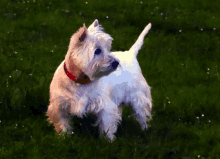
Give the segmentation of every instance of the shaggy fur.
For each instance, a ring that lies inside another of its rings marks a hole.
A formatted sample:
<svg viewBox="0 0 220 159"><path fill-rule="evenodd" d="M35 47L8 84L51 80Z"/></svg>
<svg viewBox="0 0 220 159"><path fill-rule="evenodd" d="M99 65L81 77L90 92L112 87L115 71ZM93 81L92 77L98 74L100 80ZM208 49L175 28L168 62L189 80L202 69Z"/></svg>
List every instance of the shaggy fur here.
<svg viewBox="0 0 220 159"><path fill-rule="evenodd" d="M97 125L99 123L100 133L106 133L108 138L113 141L114 137L114 133L116 132L118 123L121 119L121 114L119 110L119 105L123 103L132 105L137 117L137 119L143 128L147 127L146 123L151 117L151 109L152 105L151 100L150 88L143 76L139 65L136 58L138 51L142 46L144 37L151 27L150 23L141 34L136 42L129 51L123 52L114 52L110 53L112 39L110 35L104 33L102 27L99 25L98 20L95 20L88 29L84 26L71 37L69 48L64 60L57 69L50 85L50 104L48 108L47 114L49 122L53 124L57 132L66 132L70 133L73 131L70 125L70 119L71 115L76 115L82 118L86 113L91 112L97 114L98 118ZM64 70L64 62L69 72L75 77L74 81L68 77Z"/></svg>
<svg viewBox="0 0 220 159"><path fill-rule="evenodd" d="M147 128L147 121L151 120L152 101L150 88L142 74L141 69L137 60L137 56L138 52L141 48L145 36L151 28L151 24L148 24L142 32L135 43L130 49L129 51L119 52L111 52L111 54L118 60L120 64L116 71L112 72L109 76L103 77L100 81L100 87L107 98L104 100L110 101L107 110L109 111L103 111L98 114L102 117L102 121L98 121L102 131L103 130L106 131L109 138L111 139L115 138L113 134L117 131L117 124L121 119L121 113L122 113L119 109L119 107L122 103L131 105L135 113L136 118L139 123L143 129ZM110 123L107 125L104 123Z"/></svg>

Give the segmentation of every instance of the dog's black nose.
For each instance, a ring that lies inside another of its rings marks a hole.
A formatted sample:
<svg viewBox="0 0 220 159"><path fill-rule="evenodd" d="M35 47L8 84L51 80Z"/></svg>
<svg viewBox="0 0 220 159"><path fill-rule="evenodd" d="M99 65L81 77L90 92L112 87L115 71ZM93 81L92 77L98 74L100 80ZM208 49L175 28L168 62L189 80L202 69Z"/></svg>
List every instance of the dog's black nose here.
<svg viewBox="0 0 220 159"><path fill-rule="evenodd" d="M112 64L112 68L114 69L118 67L117 66L119 65L119 62L118 61L114 61Z"/></svg>

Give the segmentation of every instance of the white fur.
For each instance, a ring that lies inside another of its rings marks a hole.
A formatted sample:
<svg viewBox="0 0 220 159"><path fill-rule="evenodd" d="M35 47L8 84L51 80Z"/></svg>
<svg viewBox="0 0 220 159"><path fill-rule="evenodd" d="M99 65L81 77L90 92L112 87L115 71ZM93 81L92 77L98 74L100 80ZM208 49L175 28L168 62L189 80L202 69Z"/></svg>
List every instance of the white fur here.
<svg viewBox="0 0 220 159"><path fill-rule="evenodd" d="M143 129L148 128L146 123L151 117L152 101L150 88L142 74L141 69L139 65L136 57L138 52L143 44L144 36L147 34L151 27L151 24L148 24L143 31L135 43L129 51L121 52L113 52L111 53L115 58L119 60L120 65L117 70L113 72L109 75L102 78L99 84L101 88L103 93L105 93L107 99L105 100L110 100L114 102L108 105L109 110L115 109L116 114L111 114L116 116L108 120L108 125L104 129L104 131L108 131L107 135L108 135L110 139L114 139L114 133L116 132L115 128L115 124L121 120L121 113L118 109L120 104L124 103L125 104L131 104L131 105L140 124Z"/></svg>
<svg viewBox="0 0 220 159"><path fill-rule="evenodd" d="M141 34L136 42L129 51L121 52L114 52L110 53L111 43L112 39L111 36L103 32L101 27L96 19L87 30L85 27L80 29L77 33L72 36L67 54L65 60L67 67L71 68L70 66L76 66L76 73L72 70L77 76L81 74L80 69L93 81L88 84L80 84L73 81L67 76L63 68L64 66L64 60L57 69L50 85L50 104L47 113L48 119L54 126L57 132L63 131L71 134L72 128L70 125L70 119L71 115L76 115L80 117L89 112L97 113L100 133L106 133L108 138L113 141L114 137L114 133L116 132L118 123L121 119L121 113L118 106L123 103L127 104L131 104L135 112L136 117L143 129L148 127L146 123L151 117L151 110L152 106L150 88L143 76L136 57L139 50L143 44L143 40L152 25L150 23ZM94 55L97 46L101 47L102 53L100 56ZM113 63L119 61L119 65L114 72L115 68L111 68ZM76 42L82 37L84 31L87 35L85 39L80 42Z"/></svg>

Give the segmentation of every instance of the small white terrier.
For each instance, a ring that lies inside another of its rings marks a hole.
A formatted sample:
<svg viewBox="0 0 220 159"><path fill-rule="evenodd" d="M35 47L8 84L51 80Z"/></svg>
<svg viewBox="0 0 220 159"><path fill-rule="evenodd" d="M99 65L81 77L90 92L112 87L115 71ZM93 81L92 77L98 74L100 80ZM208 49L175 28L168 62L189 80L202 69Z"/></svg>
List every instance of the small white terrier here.
<svg viewBox="0 0 220 159"><path fill-rule="evenodd" d="M121 119L121 112L119 107L121 103L131 104L136 114L137 118L143 129L148 127L146 123L151 117L151 112L152 106L150 88L142 75L140 67L136 58L138 52L143 44L144 37L150 29L151 25L150 23L141 34L136 42L129 51L121 52L114 52L110 53L112 39L111 36L103 32L102 28L96 19L89 27L88 29L84 26L77 32L73 35L70 41L69 48L64 60L57 69L50 85L50 104L47 112L48 120L54 125L56 132L66 132L71 133L72 129L70 125L70 119L71 115L76 115L82 118L86 113L91 112L97 114L98 118L97 124L99 124L100 132L101 134L106 133L110 140L114 140L114 133L116 132L118 123Z"/></svg>

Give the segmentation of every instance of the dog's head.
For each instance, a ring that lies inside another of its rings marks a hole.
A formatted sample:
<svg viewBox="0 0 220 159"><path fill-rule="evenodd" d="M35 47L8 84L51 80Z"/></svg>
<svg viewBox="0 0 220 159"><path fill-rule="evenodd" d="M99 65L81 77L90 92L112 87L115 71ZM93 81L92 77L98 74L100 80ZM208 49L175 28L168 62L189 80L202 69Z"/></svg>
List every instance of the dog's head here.
<svg viewBox="0 0 220 159"><path fill-rule="evenodd" d="M98 20L96 20L89 26L88 30L85 25L78 30L71 38L67 54L65 58L65 61L68 69L74 76L79 77L82 72L90 78L90 80L93 80L109 74L114 71L117 67L119 63L110 53L112 38L109 34L103 32L103 28L99 25Z"/></svg>

